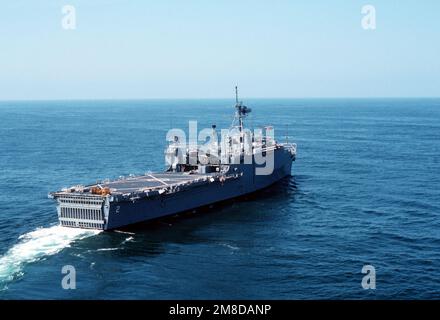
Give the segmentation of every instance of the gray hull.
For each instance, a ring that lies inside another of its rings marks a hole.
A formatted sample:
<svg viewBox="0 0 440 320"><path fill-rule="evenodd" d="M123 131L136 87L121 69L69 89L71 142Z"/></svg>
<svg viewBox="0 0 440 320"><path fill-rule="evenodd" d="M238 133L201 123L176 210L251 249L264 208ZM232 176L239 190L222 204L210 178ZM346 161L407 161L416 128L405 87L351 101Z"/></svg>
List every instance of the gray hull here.
<svg viewBox="0 0 440 320"><path fill-rule="evenodd" d="M276 161L274 170L272 174L263 176L255 175L255 165L237 165L238 169L244 173L241 177L223 183L219 182L204 185L183 191L158 197L154 199L143 199L133 202L112 203L110 207L108 221L104 229L113 229L128 225L159 218L194 209L241 196L263 189L273 184L283 178L291 174L292 159L288 153L275 156Z"/></svg>
<svg viewBox="0 0 440 320"><path fill-rule="evenodd" d="M147 175L153 179L146 179L147 176L142 176L123 181L110 182L103 187L118 187L128 192L119 196L112 195L98 196L82 192L63 192L51 194L58 202L57 210L60 222L62 226L70 227L109 230L125 227L130 225L168 216L242 196L265 188L285 177L291 175L291 167L295 157L294 153L282 146L274 150L274 169L270 175L256 175L257 164L241 164L231 165L227 175L222 175L217 173L201 175L189 176L167 173L155 175ZM167 186L161 189L161 183ZM163 181L172 181L167 184ZM146 189L142 192L138 191Z"/></svg>

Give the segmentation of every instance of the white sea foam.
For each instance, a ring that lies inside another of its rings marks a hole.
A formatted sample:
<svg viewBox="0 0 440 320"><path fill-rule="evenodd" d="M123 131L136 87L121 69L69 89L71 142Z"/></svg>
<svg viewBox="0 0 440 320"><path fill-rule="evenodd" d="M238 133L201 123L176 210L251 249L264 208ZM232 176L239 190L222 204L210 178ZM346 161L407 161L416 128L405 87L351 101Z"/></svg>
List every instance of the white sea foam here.
<svg viewBox="0 0 440 320"><path fill-rule="evenodd" d="M98 234L101 231L79 229L71 228L67 228L58 225L50 227L38 229L20 236L18 243L11 247L4 255L0 257L0 283L8 282L20 277L23 275L23 269L25 265L43 259L48 256L53 255L65 248L70 246L72 242Z"/></svg>
<svg viewBox="0 0 440 320"><path fill-rule="evenodd" d="M226 243L220 243L220 245L228 248L235 251L235 250L239 250L240 248L236 246L231 245Z"/></svg>
<svg viewBox="0 0 440 320"><path fill-rule="evenodd" d="M131 237L127 237L124 241L123 240L121 244L126 244L124 243L130 242L134 240L134 237L130 236Z"/></svg>
<svg viewBox="0 0 440 320"><path fill-rule="evenodd" d="M96 250L97 252L106 251L113 251L120 250L120 248L101 248Z"/></svg>
<svg viewBox="0 0 440 320"><path fill-rule="evenodd" d="M124 234L135 235L135 233L131 232L122 231L118 230L114 230L114 232Z"/></svg>

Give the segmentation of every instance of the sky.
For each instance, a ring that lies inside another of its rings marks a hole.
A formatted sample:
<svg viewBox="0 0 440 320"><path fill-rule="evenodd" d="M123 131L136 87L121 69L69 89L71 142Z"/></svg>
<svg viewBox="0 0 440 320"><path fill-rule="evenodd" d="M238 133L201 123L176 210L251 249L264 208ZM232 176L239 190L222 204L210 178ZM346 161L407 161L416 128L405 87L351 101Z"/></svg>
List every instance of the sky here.
<svg viewBox="0 0 440 320"><path fill-rule="evenodd" d="M8 0L0 0L0 100L70 99L228 98L234 95L234 86L238 84L243 97L268 98L383 97L440 97L440 0L317 0L307 1L285 0L184 0L92 0ZM376 10L376 30L365 30L361 23L364 16L361 12L363 5L373 5ZM61 10L66 4L75 7L76 29L64 30L62 22L66 17Z"/></svg>

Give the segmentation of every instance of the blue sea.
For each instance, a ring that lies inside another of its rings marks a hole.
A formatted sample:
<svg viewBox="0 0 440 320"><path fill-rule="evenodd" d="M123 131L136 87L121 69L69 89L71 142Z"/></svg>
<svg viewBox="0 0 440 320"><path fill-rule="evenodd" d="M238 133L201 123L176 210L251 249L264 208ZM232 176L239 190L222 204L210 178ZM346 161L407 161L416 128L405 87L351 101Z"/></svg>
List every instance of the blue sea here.
<svg viewBox="0 0 440 320"><path fill-rule="evenodd" d="M0 102L0 299L440 299L440 99L331 99L247 100L254 113L246 120L249 126L273 125L278 140L298 143L298 155L290 177L254 196L215 207L211 210L177 218L166 219L122 232L99 232L58 227L55 205L47 196L48 192L72 185L90 183L103 179L164 169L165 136L169 128L188 128L188 120L198 120L199 130L217 123L218 128L228 128L232 120L233 100L72 101ZM76 290L62 289L62 267L72 265L76 271ZM364 265L374 266L376 273L376 289L365 290L361 285Z"/></svg>

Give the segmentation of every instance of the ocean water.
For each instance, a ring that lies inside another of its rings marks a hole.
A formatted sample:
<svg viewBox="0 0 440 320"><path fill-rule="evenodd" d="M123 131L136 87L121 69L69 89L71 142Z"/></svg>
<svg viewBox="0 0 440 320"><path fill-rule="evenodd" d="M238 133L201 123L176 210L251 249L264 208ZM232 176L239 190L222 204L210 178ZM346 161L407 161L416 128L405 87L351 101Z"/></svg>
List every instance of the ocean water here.
<svg viewBox="0 0 440 320"><path fill-rule="evenodd" d="M216 123L219 128L228 127L232 119L233 101L226 100L138 101L0 102L0 299L7 299L278 299L440 299L440 99L362 99L299 100L247 100L254 111L248 125L273 125L278 140L296 141L299 153L291 177L252 197L218 206L208 211L179 218L167 219L123 232L101 232L66 229L58 226L54 203L47 198L47 193L69 185L164 169L165 134L169 128L188 128L188 120L198 120L200 129ZM373 265L376 271L376 290L364 290L361 285L363 265ZM76 271L76 290L64 290L61 285L64 265L74 266Z"/></svg>

